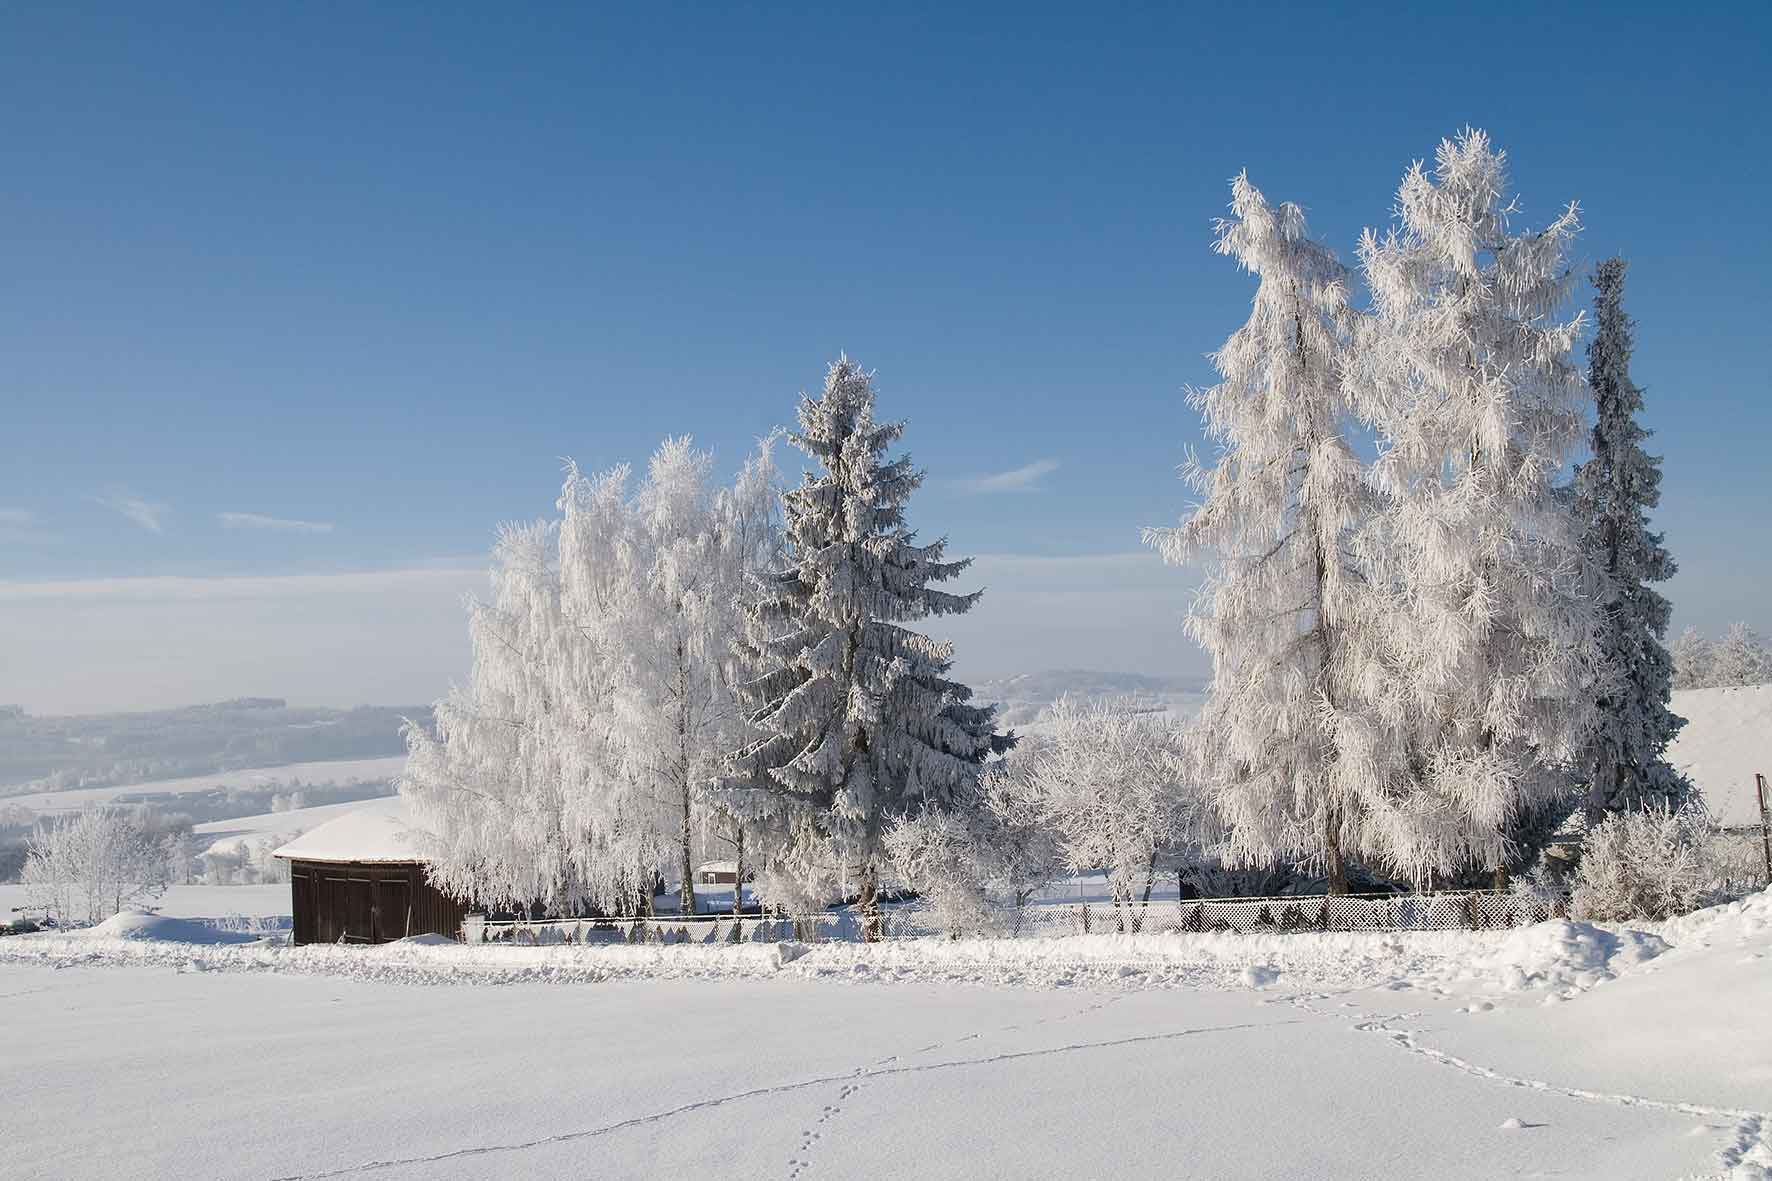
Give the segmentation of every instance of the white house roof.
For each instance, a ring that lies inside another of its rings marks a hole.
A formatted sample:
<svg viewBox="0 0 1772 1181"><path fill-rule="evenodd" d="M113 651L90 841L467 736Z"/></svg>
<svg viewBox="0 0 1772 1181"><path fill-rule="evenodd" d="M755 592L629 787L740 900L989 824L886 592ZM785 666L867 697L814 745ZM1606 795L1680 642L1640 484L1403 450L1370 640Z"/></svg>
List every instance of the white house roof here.
<svg viewBox="0 0 1772 1181"><path fill-rule="evenodd" d="M727 861L710 861L700 864L697 868L697 873L736 874L738 868L735 861L725 860Z"/></svg>
<svg viewBox="0 0 1772 1181"><path fill-rule="evenodd" d="M402 797L394 796L370 802L307 832L274 851L273 856L283 859L322 862L409 862L426 860L419 850L428 834L414 827Z"/></svg>
<svg viewBox="0 0 1772 1181"><path fill-rule="evenodd" d="M1699 786L1715 819L1724 827L1758 827L1759 817L1753 773L1762 772L1772 781L1772 683L1753 686L1686 690L1672 694L1671 708L1688 722L1666 750L1665 759Z"/></svg>

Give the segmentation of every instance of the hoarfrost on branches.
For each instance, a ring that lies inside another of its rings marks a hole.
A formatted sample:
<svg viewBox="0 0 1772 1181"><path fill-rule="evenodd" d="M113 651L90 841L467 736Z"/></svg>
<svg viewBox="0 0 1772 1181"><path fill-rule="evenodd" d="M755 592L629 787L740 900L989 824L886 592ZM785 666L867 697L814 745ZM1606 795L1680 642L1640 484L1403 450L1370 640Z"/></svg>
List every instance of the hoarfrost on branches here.
<svg viewBox="0 0 1772 1181"><path fill-rule="evenodd" d="M168 860L164 843L143 810L89 806L79 812L41 822L29 838L20 877L30 906L60 924L102 922L130 905L151 898L167 884Z"/></svg>
<svg viewBox="0 0 1772 1181"><path fill-rule="evenodd" d="M625 465L590 476L570 464L558 504L560 520L505 528L494 551L492 601L471 603L472 678L436 706L434 733L408 726L409 761L400 786L432 835L430 874L440 887L487 907L532 905L563 914L587 906L630 913L647 911L664 870L676 870L687 905L693 905L693 841L715 822L703 813L709 782L724 752L740 739L741 718L732 695L736 674L730 643L748 578L775 552L774 475L766 439L730 489L713 486L710 457L681 438L663 443L637 490Z"/></svg>
<svg viewBox="0 0 1772 1181"><path fill-rule="evenodd" d="M1243 174L1233 181L1233 217L1219 222L1215 247L1259 279L1251 316L1212 358L1223 381L1189 396L1221 453L1210 469L1191 457L1183 473L1202 501L1178 529L1146 530L1146 537L1175 565L1209 555L1208 579L1186 619L1189 634L1213 655L1214 678L1200 724L1194 731L1195 761L1210 784L1229 832L1225 853L1232 864L1256 866L1301 859L1326 865L1331 892L1345 892L1344 850L1365 848L1370 813L1382 808L1398 760L1389 730L1362 716L1359 706L1368 685L1383 679L1376 633L1382 610L1351 550L1352 536L1376 511L1364 466L1343 432L1353 410L1343 380L1358 321L1348 302L1347 270L1328 249L1310 238L1302 210L1294 204L1271 205Z"/></svg>
<svg viewBox="0 0 1772 1181"><path fill-rule="evenodd" d="M1576 512L1583 529L1583 545L1608 576L1608 597L1598 630L1602 656L1616 676L1597 704L1597 724L1579 766L1588 778L1587 818L1594 825L1606 812L1632 810L1657 801L1677 805L1691 787L1663 758L1663 751L1685 723L1667 707L1674 673L1673 660L1663 643L1671 611L1669 601L1649 585L1672 577L1676 566L1646 516L1660 501L1661 462L1642 450L1649 433L1636 422L1644 401L1628 370L1635 330L1622 304L1626 264L1616 257L1601 263L1595 273L1597 331L1589 346L1589 383L1597 404L1592 457L1575 473Z"/></svg>
<svg viewBox="0 0 1772 1181"><path fill-rule="evenodd" d="M743 643L744 659L752 674L741 693L758 736L733 755L723 784L732 808L751 823L768 826L785 862L809 874L835 856L855 873L870 939L879 932L877 892L881 845L888 817L950 806L972 785L986 756L1008 749L1014 739L995 733L993 708L970 705L971 690L950 678L952 647L904 626L929 617L964 613L981 593L952 594L933 587L960 575L970 562L944 560L945 541L917 545L904 506L923 478L907 456L887 461L885 451L903 434L904 423L875 421L871 378L845 356L831 365L821 397L801 399L798 431L788 436L818 467L783 497L786 542L785 567L771 576L749 607Z"/></svg>
<svg viewBox="0 0 1772 1181"><path fill-rule="evenodd" d="M1383 632L1392 673L1382 685L1380 716L1406 733L1412 764L1408 788L1386 812L1380 834L1388 862L1413 875L1507 862L1511 850L1510 825L1521 814L1564 790L1593 723L1593 700L1610 675L1596 641L1603 576L1582 549L1569 500L1554 483L1582 434L1589 391L1568 357L1583 320L1560 317L1575 278L1564 257L1580 223L1573 204L1537 232L1515 232L1502 156L1478 130L1441 143L1432 172L1418 162L1406 174L1396 198L1401 224L1382 237L1368 229L1359 251L1375 307L1358 366L1347 374L1351 393L1382 435L1375 473L1384 500L1375 527L1362 533L1364 562L1395 600Z"/></svg>
<svg viewBox="0 0 1772 1181"><path fill-rule="evenodd" d="M1051 740L1031 762L1028 775L1044 821L1053 831L1059 852L1070 870L1105 870L1115 907L1128 909L1148 901L1162 856L1172 852L1187 860L1211 827L1209 803L1194 784L1180 726L1165 714L1141 711L1107 700L1080 701L1067 697L1055 704L1050 715Z"/></svg>
<svg viewBox="0 0 1772 1181"><path fill-rule="evenodd" d="M1575 917L1599 921L1658 920L1689 912L1703 904L1713 876L1707 853L1712 837L1712 825L1701 804L1695 800L1675 809L1662 802L1636 811L1608 815L1586 835L1570 907Z"/></svg>
<svg viewBox="0 0 1772 1181"><path fill-rule="evenodd" d="M900 818L886 833L883 846L895 870L928 901L935 926L952 934L1017 934L1023 926L1027 907L1037 893L1062 875L1067 867L1056 832L1048 822L1031 768L1038 755L1022 749L1005 761L993 762L979 778L973 799L960 801L950 810L927 810L913 818Z"/></svg>

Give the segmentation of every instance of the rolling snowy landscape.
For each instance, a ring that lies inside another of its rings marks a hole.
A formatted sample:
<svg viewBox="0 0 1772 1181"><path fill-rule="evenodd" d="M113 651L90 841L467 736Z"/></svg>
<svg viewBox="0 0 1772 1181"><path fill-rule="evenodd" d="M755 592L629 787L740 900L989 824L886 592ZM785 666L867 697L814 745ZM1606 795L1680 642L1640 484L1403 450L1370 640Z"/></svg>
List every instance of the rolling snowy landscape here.
<svg viewBox="0 0 1772 1181"><path fill-rule="evenodd" d="M1764 396L1772 5L1006 5L129 6L0 7L6 281L0 291L0 1181L391 1178L1039 1179L1772 1181L1772 400Z"/></svg>

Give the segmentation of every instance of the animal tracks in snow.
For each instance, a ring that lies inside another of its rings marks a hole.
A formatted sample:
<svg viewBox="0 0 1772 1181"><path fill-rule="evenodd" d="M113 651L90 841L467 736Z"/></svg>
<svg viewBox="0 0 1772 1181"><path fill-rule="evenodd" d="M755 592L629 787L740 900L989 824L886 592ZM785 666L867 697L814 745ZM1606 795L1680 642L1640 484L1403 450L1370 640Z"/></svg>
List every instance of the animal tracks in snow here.
<svg viewBox="0 0 1772 1181"><path fill-rule="evenodd" d="M1772 1181L1772 1117L1765 1113L1568 1086L1508 1074L1421 1043L1417 1031L1397 1028L1395 1024L1420 1014L1359 1014L1351 1029L1383 1038L1399 1049L1485 1081L1592 1103L1675 1112L1731 1121L1720 1125L1700 1125L1692 1130L1694 1136L1733 1128L1734 1139L1714 1155L1717 1166L1728 1175L1752 1181ZM1335 1014L1313 1007L1309 1001L1329 999L1329 994L1303 994L1283 999L1302 1010L1322 1016L1345 1018L1351 1014Z"/></svg>

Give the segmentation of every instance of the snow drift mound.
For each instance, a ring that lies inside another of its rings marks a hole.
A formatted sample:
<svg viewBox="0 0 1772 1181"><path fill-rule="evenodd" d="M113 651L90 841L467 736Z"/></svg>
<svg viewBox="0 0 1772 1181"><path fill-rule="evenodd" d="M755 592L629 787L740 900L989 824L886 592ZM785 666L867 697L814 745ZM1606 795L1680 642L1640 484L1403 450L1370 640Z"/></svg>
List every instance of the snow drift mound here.
<svg viewBox="0 0 1772 1181"><path fill-rule="evenodd" d="M137 940L152 940L193 944L234 944L256 942L261 936L242 932L220 930L204 924L140 911L126 910L91 928L69 934Z"/></svg>
<svg viewBox="0 0 1772 1181"><path fill-rule="evenodd" d="M1610 930L1589 923L1556 920L1514 930L1477 963L1479 971L1495 980L1505 991L1549 990L1571 995L1613 978L1625 970L1654 958L1671 948L1660 936L1636 929Z"/></svg>

